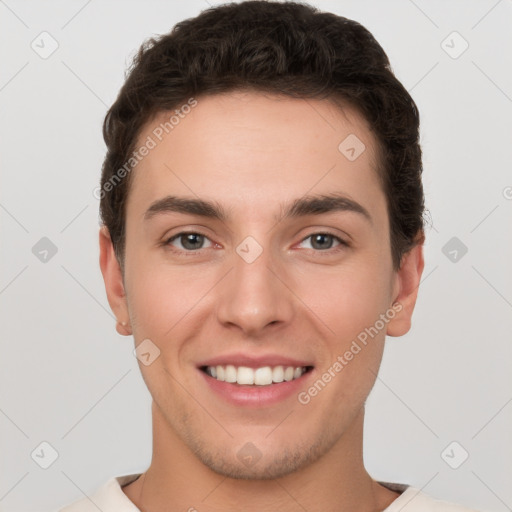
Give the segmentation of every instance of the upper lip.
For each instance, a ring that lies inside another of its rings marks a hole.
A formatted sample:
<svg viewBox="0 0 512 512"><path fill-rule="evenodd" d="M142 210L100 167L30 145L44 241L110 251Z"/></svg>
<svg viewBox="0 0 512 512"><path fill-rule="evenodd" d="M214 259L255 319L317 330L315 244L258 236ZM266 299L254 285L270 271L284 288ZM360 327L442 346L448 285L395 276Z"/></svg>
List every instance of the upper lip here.
<svg viewBox="0 0 512 512"><path fill-rule="evenodd" d="M220 366L232 365L238 367L242 366L252 368L258 368L268 366L275 367L273 366L298 367L313 366L310 361L302 360L286 356L275 354L259 355L259 356L237 353L221 355L202 361L198 365L198 367L215 366L222 365Z"/></svg>

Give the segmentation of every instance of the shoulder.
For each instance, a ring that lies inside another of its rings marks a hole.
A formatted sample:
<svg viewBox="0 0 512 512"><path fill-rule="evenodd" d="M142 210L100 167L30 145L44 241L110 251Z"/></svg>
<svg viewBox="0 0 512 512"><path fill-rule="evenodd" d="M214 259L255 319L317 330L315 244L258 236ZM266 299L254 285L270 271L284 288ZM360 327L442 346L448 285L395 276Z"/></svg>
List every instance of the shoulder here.
<svg viewBox="0 0 512 512"><path fill-rule="evenodd" d="M403 490L402 494L387 507L383 512L398 512L406 507L407 512L479 512L478 510L454 503L435 498L425 493L420 489L414 487L401 484L386 484L393 487L387 487L396 490Z"/></svg>
<svg viewBox="0 0 512 512"><path fill-rule="evenodd" d="M130 483L140 476L140 474L130 474L111 478L95 491L91 496L87 496L64 507L58 510L58 512L98 512L98 509L104 512L141 512L128 498L123 491L121 487Z"/></svg>

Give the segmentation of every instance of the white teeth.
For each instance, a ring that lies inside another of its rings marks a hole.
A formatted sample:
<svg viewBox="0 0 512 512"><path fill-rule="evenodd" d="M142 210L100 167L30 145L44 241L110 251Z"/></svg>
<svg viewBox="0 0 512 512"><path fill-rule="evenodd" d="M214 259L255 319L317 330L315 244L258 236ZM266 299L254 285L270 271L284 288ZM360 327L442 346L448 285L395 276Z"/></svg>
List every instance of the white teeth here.
<svg viewBox="0 0 512 512"><path fill-rule="evenodd" d="M254 382L255 372L251 368L245 367L239 367L237 371L237 383L240 384L252 385Z"/></svg>
<svg viewBox="0 0 512 512"><path fill-rule="evenodd" d="M278 383L283 382L284 378L284 370L282 366L278 366L273 369L272 374L272 380L274 383Z"/></svg>
<svg viewBox="0 0 512 512"><path fill-rule="evenodd" d="M267 366L267 367L258 368L254 373L254 384L259 385L268 385L272 384L272 370L271 368Z"/></svg>
<svg viewBox="0 0 512 512"><path fill-rule="evenodd" d="M226 382L233 383L237 381L237 372L236 368L232 365L227 365L225 369L225 380Z"/></svg>
<svg viewBox="0 0 512 512"><path fill-rule="evenodd" d="M294 368L292 367L287 367L284 372L284 379L285 381L289 381L293 380L294 374Z"/></svg>
<svg viewBox="0 0 512 512"><path fill-rule="evenodd" d="M267 366L255 369L243 366L237 367L230 365L223 366L219 365L211 366L206 367L206 373L217 380L232 383L236 383L240 385L253 385L264 386L285 381L291 381L301 377L306 371L306 367L294 367L290 366L286 367L280 366L273 367Z"/></svg>

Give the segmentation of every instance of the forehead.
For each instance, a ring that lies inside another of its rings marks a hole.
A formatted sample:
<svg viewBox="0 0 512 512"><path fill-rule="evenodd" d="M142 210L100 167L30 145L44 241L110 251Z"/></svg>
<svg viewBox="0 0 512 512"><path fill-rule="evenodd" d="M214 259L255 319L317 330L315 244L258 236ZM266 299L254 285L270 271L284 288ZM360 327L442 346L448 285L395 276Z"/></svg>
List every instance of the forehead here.
<svg viewBox="0 0 512 512"><path fill-rule="evenodd" d="M341 108L329 101L299 99L253 92L232 92L196 97L194 107L177 108L178 112L161 112L146 125L139 135L137 148L151 140L154 146L134 169L128 207L138 211L167 194L199 197L213 200L239 211L259 211L260 215L287 199L294 199L309 193L343 192L359 202L366 202L375 215L386 213L378 210L382 205L383 198L376 168L375 139L365 119L354 109L346 105Z"/></svg>

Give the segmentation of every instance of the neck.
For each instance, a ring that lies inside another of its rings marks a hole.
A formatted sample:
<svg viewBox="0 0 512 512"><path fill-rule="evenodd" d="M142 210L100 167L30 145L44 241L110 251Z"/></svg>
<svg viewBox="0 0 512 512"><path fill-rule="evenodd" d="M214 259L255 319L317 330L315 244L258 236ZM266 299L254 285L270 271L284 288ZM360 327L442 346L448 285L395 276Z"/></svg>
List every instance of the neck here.
<svg viewBox="0 0 512 512"><path fill-rule="evenodd" d="M259 480L245 480L229 478L216 473L202 463L188 448L166 422L158 407L153 402L153 455L151 464L147 471L133 483L123 488L123 492L142 512L207 511L235 512L241 510L252 512L278 509L282 512L302 512L306 510L319 510L375 512L384 510L398 495L375 482L365 470L362 455L362 444L364 408L360 410L352 425L325 455L303 469L277 479Z"/></svg>

